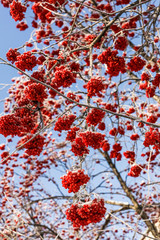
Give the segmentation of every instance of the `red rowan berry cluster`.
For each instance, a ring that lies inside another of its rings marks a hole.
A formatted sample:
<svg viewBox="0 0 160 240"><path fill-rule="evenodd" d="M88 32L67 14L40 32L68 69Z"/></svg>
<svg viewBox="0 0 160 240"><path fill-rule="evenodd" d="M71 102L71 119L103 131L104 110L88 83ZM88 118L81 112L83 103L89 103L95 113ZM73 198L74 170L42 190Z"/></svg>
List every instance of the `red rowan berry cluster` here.
<svg viewBox="0 0 160 240"><path fill-rule="evenodd" d="M134 177L138 177L140 174L142 170L142 169L141 165L133 165L131 168L129 174L128 172L128 176Z"/></svg>
<svg viewBox="0 0 160 240"><path fill-rule="evenodd" d="M102 199L95 199L91 202L86 203L79 205L81 204L72 204L70 208L66 210L66 218L72 222L73 223L73 227L76 227L85 226L91 223L96 223L101 221L105 214L106 210L105 206L104 205L104 200Z"/></svg>
<svg viewBox="0 0 160 240"><path fill-rule="evenodd" d="M109 151L110 149L110 145L107 140L105 140L101 142L101 147L103 150L104 151Z"/></svg>
<svg viewBox="0 0 160 240"><path fill-rule="evenodd" d="M98 129L103 131L104 129L105 131L105 123L104 122L100 122L98 126Z"/></svg>
<svg viewBox="0 0 160 240"><path fill-rule="evenodd" d="M124 51L127 47L128 46L128 42L126 38L127 37L121 36L119 36L115 42L115 49Z"/></svg>
<svg viewBox="0 0 160 240"><path fill-rule="evenodd" d="M43 84L37 83L32 83L34 84L30 84L24 91L25 97L32 101L37 102L38 102L42 103L47 97L46 89L45 86L41 85Z"/></svg>
<svg viewBox="0 0 160 240"><path fill-rule="evenodd" d="M79 102L79 99L77 95L71 92L69 92L68 94L67 92L67 97L75 101ZM65 102L67 105L72 104L72 102L68 100L65 101Z"/></svg>
<svg viewBox="0 0 160 240"><path fill-rule="evenodd" d="M131 0L116 0L116 5L129 4Z"/></svg>
<svg viewBox="0 0 160 240"><path fill-rule="evenodd" d="M11 49L13 48L9 49L9 50L6 55L6 56L9 62L10 60L12 63L13 64L16 60L17 62L17 56L21 54L18 52L17 53L17 49Z"/></svg>
<svg viewBox="0 0 160 240"><path fill-rule="evenodd" d="M52 83L58 87L64 86L62 87L68 87L74 83L76 82L76 80L73 74L69 68L68 70L65 66L61 66L56 68L55 77L52 82Z"/></svg>
<svg viewBox="0 0 160 240"><path fill-rule="evenodd" d="M53 15L51 11L57 10L55 8L55 7L50 4L49 5L46 1L45 4L45 9L43 6L43 2L39 1L41 2L34 1L35 3L33 4L32 9L35 14L36 18L39 18L40 19L42 23L49 22L47 23L51 23L52 19L53 19Z"/></svg>
<svg viewBox="0 0 160 240"><path fill-rule="evenodd" d="M122 157L122 156L120 152L122 149L121 145L119 143L115 143L113 146L113 149L110 153L110 158L116 158L117 161L120 161Z"/></svg>
<svg viewBox="0 0 160 240"><path fill-rule="evenodd" d="M96 149L100 148L101 144L101 143L104 139L105 135L100 133L98 133L87 131L88 132L79 133L79 136L82 137L83 143L84 141L85 146L88 146L86 147L90 146L95 149Z"/></svg>
<svg viewBox="0 0 160 240"><path fill-rule="evenodd" d="M18 142L18 147L19 147L24 144L25 145L20 148L24 148L26 149L25 152L26 154L35 156L37 155L38 157L43 150L43 147L45 143L45 138L43 136L39 135L35 136L31 141L32 135L29 135L24 137ZM26 141L31 140L28 142Z"/></svg>
<svg viewBox="0 0 160 240"><path fill-rule="evenodd" d="M101 63L106 64L107 64L107 69L108 67L107 73L111 76L118 76L120 72L123 73L127 72L126 71L125 66L125 61L123 57L121 57L117 56L118 52L117 50L111 51L111 50L109 47L108 49L98 56L98 59Z"/></svg>
<svg viewBox="0 0 160 240"><path fill-rule="evenodd" d="M17 67L23 71L25 71L27 69L28 71L33 69L37 64L37 60L35 56L29 51L27 52L23 53L25 54L19 55L17 57L17 61L15 63L16 67Z"/></svg>
<svg viewBox="0 0 160 240"><path fill-rule="evenodd" d="M82 138L78 138L80 137L74 139L76 140L72 143L71 148L72 146L71 150L74 154L76 156L83 156L84 154L88 154L89 152L88 148L87 148L82 140Z"/></svg>
<svg viewBox="0 0 160 240"><path fill-rule="evenodd" d="M101 122L105 115L105 112L101 110L97 109L92 109L90 113L89 112L86 118L86 121L89 127L91 125L95 126L99 123Z"/></svg>
<svg viewBox="0 0 160 240"><path fill-rule="evenodd" d="M71 192L75 193L79 191L80 187L88 182L90 178L88 177L89 176L84 174L84 170L79 170L75 171L68 171L67 174L62 177L61 176L62 182L62 186L66 189L68 189L68 193L72 193Z"/></svg>
<svg viewBox="0 0 160 240"><path fill-rule="evenodd" d="M1 134L5 137L10 136L8 135L14 136L18 135L19 136L21 135L21 131L22 129L20 127L21 123L20 125L20 121L14 114L10 114L8 115L7 115L0 117L0 134Z"/></svg>
<svg viewBox="0 0 160 240"><path fill-rule="evenodd" d="M150 77L151 76L147 73L145 72L141 74L141 80L144 81L149 81Z"/></svg>
<svg viewBox="0 0 160 240"><path fill-rule="evenodd" d="M139 135L137 134L132 134L130 138L131 140L135 141L139 139Z"/></svg>
<svg viewBox="0 0 160 240"><path fill-rule="evenodd" d="M73 142L76 137L76 134L79 129L78 127L74 127L70 129L67 133L66 141L67 140L71 142Z"/></svg>
<svg viewBox="0 0 160 240"><path fill-rule="evenodd" d="M156 129L150 128L150 131L145 133L145 139L143 144L145 147L149 147L150 145L154 145L154 149L160 150L160 131L159 133L158 129Z"/></svg>
<svg viewBox="0 0 160 240"><path fill-rule="evenodd" d="M145 65L146 63L147 62L139 57L133 57L135 58L131 59L129 63L127 63L128 69L132 71L136 71L134 72L140 71Z"/></svg>
<svg viewBox="0 0 160 240"><path fill-rule="evenodd" d="M17 28L21 31L23 31L27 29L28 27L27 23L23 22L21 22L17 24L16 27Z"/></svg>
<svg viewBox="0 0 160 240"><path fill-rule="evenodd" d="M14 0L12 3L11 5L10 3L10 13L12 17L15 21L19 21L17 20L21 21L24 17L24 11L25 13L27 8L19 2Z"/></svg>
<svg viewBox="0 0 160 240"><path fill-rule="evenodd" d="M155 94L155 90L156 90L155 86L150 86L146 88L146 97L148 98L152 98Z"/></svg>
<svg viewBox="0 0 160 240"><path fill-rule="evenodd" d="M127 158L135 158L135 152L133 151L127 151L122 154Z"/></svg>
<svg viewBox="0 0 160 240"><path fill-rule="evenodd" d="M97 77L98 78L94 77L92 78L91 78L87 84L86 88L87 88L89 98L90 97L92 97L97 95L98 97L102 97L102 94L100 92L106 88L106 85L105 85L103 80L101 79L103 78Z"/></svg>
<svg viewBox="0 0 160 240"><path fill-rule="evenodd" d="M72 115L68 115L58 118L57 122L55 124L54 130L57 131L61 132L63 130L68 130L72 127L71 126L73 123L76 117L76 115L70 114Z"/></svg>
<svg viewBox="0 0 160 240"><path fill-rule="evenodd" d="M160 74L157 73L153 81L152 82L153 86L158 87L160 87Z"/></svg>

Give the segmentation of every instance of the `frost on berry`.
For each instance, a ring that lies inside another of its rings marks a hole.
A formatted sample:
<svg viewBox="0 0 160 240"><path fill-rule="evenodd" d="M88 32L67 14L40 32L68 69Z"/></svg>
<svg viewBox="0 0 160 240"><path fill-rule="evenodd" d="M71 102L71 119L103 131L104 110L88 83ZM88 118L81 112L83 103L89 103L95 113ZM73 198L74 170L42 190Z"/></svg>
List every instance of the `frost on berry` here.
<svg viewBox="0 0 160 240"><path fill-rule="evenodd" d="M88 175L84 174L84 170L78 170L76 171L69 171L66 173L68 174L61 177L62 181L62 186L66 189L68 189L68 192L71 193L71 192L75 193L79 191L80 187L88 182L90 178L89 179Z"/></svg>

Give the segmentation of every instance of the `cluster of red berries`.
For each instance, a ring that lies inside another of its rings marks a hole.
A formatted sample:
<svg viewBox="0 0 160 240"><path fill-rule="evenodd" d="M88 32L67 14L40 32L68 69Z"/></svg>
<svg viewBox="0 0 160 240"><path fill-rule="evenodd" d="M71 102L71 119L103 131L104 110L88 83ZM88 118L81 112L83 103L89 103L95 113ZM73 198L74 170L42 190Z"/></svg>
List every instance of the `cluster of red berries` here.
<svg viewBox="0 0 160 240"><path fill-rule="evenodd" d="M106 64L107 64L107 72L111 77L114 76L118 76L120 72L123 73L127 72L126 71L125 66L125 62L124 57L121 57L117 56L118 52L117 50L112 51L109 47L108 49L103 52L98 57L98 59L101 63Z"/></svg>
<svg viewBox="0 0 160 240"><path fill-rule="evenodd" d="M141 74L141 80L144 81L149 81L150 77L150 75L148 73L144 72Z"/></svg>
<svg viewBox="0 0 160 240"><path fill-rule="evenodd" d="M107 140L105 140L101 142L101 147L103 150L104 151L109 151L110 149L110 145Z"/></svg>
<svg viewBox="0 0 160 240"><path fill-rule="evenodd" d="M79 97L75 94L71 92L68 92L67 95L67 97L75 101L79 102ZM68 100L65 101L65 102L67 105L72 104L72 102Z"/></svg>
<svg viewBox="0 0 160 240"><path fill-rule="evenodd" d="M82 139L86 147L90 146L95 149L97 149L101 147L101 144L105 137L105 135L100 133L87 131L85 132L83 132L79 133L79 135Z"/></svg>
<svg viewBox="0 0 160 240"><path fill-rule="evenodd" d="M23 22L20 22L16 25L16 29L17 28L21 31L23 31L27 29L28 27L27 23Z"/></svg>
<svg viewBox="0 0 160 240"><path fill-rule="evenodd" d="M33 69L37 64L37 60L35 56L29 51L27 52L26 52L23 54L17 56L17 61L15 63L16 67L22 70L23 71L25 71L27 69L28 71Z"/></svg>
<svg viewBox="0 0 160 240"><path fill-rule="evenodd" d="M62 186L66 189L68 189L68 193L72 193L71 192L75 193L79 191L80 187L88 182L90 178L89 177L88 175L84 174L84 170L79 170L75 171L69 171L66 173L68 174L61 177L62 181Z"/></svg>
<svg viewBox="0 0 160 240"><path fill-rule="evenodd" d="M146 97L148 98L152 98L155 94L156 87L154 86L150 86L146 87Z"/></svg>
<svg viewBox="0 0 160 240"><path fill-rule="evenodd" d="M123 36L119 36L115 42L115 49L123 51L127 48L128 44L127 38Z"/></svg>
<svg viewBox="0 0 160 240"><path fill-rule="evenodd" d="M95 126L99 123L101 122L105 115L105 112L101 110L97 109L92 109L90 113L89 112L86 118L86 121L89 127L91 125Z"/></svg>
<svg viewBox="0 0 160 240"><path fill-rule="evenodd" d="M152 80L152 85L156 87L160 87L160 74L157 73L153 81Z"/></svg>
<svg viewBox="0 0 160 240"><path fill-rule="evenodd" d="M52 82L55 86L59 87L63 86L65 89L65 87L69 87L71 84L76 82L76 80L73 73L72 73L70 69L69 69L64 66L59 66L61 67L57 67L55 73L55 77L52 81Z"/></svg>
<svg viewBox="0 0 160 240"><path fill-rule="evenodd" d="M24 11L25 13L27 8L19 2L14 0L12 3L11 5L10 3L10 13L12 17L15 21L19 21L17 20L21 21L24 17Z"/></svg>
<svg viewBox="0 0 160 240"><path fill-rule="evenodd" d="M71 142L73 142L76 137L76 134L79 129L78 127L74 127L70 129L67 133L66 141L67 140Z"/></svg>
<svg viewBox="0 0 160 240"><path fill-rule="evenodd" d="M61 132L63 130L68 130L72 127L71 126L73 123L76 117L77 116L72 114L70 115L66 115L62 117L58 118L57 122L55 124L54 130L57 131Z"/></svg>
<svg viewBox="0 0 160 240"><path fill-rule="evenodd" d="M9 50L6 55L6 56L9 62L10 60L12 64L16 61L17 61L17 56L21 54L16 50L18 49L11 49L13 48L9 49Z"/></svg>
<svg viewBox="0 0 160 240"><path fill-rule="evenodd" d="M110 152L110 158L116 158L117 161L120 161L122 157L121 153L119 152L122 150L122 146L118 143L115 143L112 148L114 149Z"/></svg>
<svg viewBox="0 0 160 240"><path fill-rule="evenodd" d="M26 149L25 152L27 154L30 156L30 155L37 156L35 155L39 156L43 149L43 147L45 143L45 138L43 136L39 135L35 136L31 141L32 135L30 135L23 137L18 143L18 147L24 144L25 145L21 147ZM30 142L27 142L28 141Z"/></svg>
<svg viewBox="0 0 160 240"><path fill-rule="evenodd" d="M47 97L46 89L45 86L41 85L43 84L37 83L31 83L33 84L29 84L27 88L24 91L25 97L30 100L35 102L39 102L42 103Z"/></svg>
<svg viewBox="0 0 160 240"><path fill-rule="evenodd" d="M84 203L85 204L72 204L70 208L66 210L66 218L72 222L73 223L73 227L79 228L81 226L85 226L91 223L96 223L101 221L105 214L106 210L105 206L104 205L104 200L102 199L94 199L93 201Z"/></svg>
<svg viewBox="0 0 160 240"><path fill-rule="evenodd" d="M87 84L86 88L87 88L89 98L90 97L92 97L97 95L98 97L102 97L102 95L101 91L105 89L106 87L106 85L105 85L103 80L101 79L103 78L97 77L98 78L94 77L92 78L91 78Z"/></svg>
<svg viewBox="0 0 160 240"><path fill-rule="evenodd" d="M88 154L89 152L88 148L87 148L82 140L82 138L78 137L76 138L75 139L71 146L72 147L71 150L74 154L76 156L83 156L84 154Z"/></svg>
<svg viewBox="0 0 160 240"><path fill-rule="evenodd" d="M133 165L131 168L129 174L128 172L128 176L134 177L138 177L140 174L142 170L142 169L141 165Z"/></svg>
<svg viewBox="0 0 160 240"><path fill-rule="evenodd" d="M7 115L0 117L0 134L1 134L5 137L10 136L8 135L15 136L20 136L21 134L22 129L20 128L21 124L19 119L13 114L8 114L10 115Z"/></svg>
<svg viewBox="0 0 160 240"><path fill-rule="evenodd" d="M158 150L160 150L160 133L158 129L150 128L150 131L145 133L145 139L143 143L143 145L146 147L150 147L148 146L154 145L153 149L154 148Z"/></svg>
<svg viewBox="0 0 160 240"><path fill-rule="evenodd" d="M129 4L131 0L116 0L116 5Z"/></svg>
<svg viewBox="0 0 160 240"><path fill-rule="evenodd" d="M129 70L137 72L138 71L142 70L146 63L147 62L139 57L133 57L135 58L131 59L129 63L127 63L128 68Z"/></svg>
<svg viewBox="0 0 160 240"><path fill-rule="evenodd" d="M132 134L130 138L131 140L135 141L139 139L139 135L136 133L134 134Z"/></svg>

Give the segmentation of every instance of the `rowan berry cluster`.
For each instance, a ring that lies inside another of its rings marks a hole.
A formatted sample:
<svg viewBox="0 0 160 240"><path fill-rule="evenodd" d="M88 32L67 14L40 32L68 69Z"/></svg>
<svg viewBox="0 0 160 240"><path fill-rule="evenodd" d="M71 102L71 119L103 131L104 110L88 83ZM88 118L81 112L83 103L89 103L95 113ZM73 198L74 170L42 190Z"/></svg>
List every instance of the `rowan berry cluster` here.
<svg viewBox="0 0 160 240"><path fill-rule="evenodd" d="M71 146L72 147L71 150L74 154L76 156L83 156L84 154L88 154L89 152L88 148L87 148L82 140L82 138L78 137L76 138L75 139Z"/></svg>
<svg viewBox="0 0 160 240"><path fill-rule="evenodd" d="M74 127L70 129L67 133L66 141L67 140L71 142L73 142L76 137L76 134L79 129L78 127Z"/></svg>
<svg viewBox="0 0 160 240"><path fill-rule="evenodd" d="M23 54L17 56L17 61L15 63L16 67L22 70L23 71L25 71L27 69L28 71L33 69L37 64L37 60L35 56L29 51L27 52L26 52Z"/></svg>
<svg viewBox="0 0 160 240"><path fill-rule="evenodd" d="M101 147L103 150L104 151L109 151L110 149L110 145L107 140L105 140L101 142Z"/></svg>
<svg viewBox="0 0 160 240"><path fill-rule="evenodd" d="M131 140L135 141L139 139L139 135L136 133L134 134L132 134L130 138Z"/></svg>
<svg viewBox="0 0 160 240"><path fill-rule="evenodd" d="M127 48L128 44L127 38L123 36L119 36L115 42L115 47L114 45L115 49L123 51Z"/></svg>
<svg viewBox="0 0 160 240"><path fill-rule="evenodd" d="M69 171L66 173L68 174L61 177L62 181L62 186L66 189L68 189L68 193L72 193L71 192L75 193L79 191L80 187L88 182L90 178L89 177L88 175L84 174L84 170L79 170L75 171Z"/></svg>
<svg viewBox="0 0 160 240"><path fill-rule="evenodd" d="M71 84L76 82L76 80L73 74L70 69L69 69L64 66L59 66L61 67L57 67L55 73L55 77L52 81L52 83L58 87L64 86L62 87L66 88L64 87L69 87Z"/></svg>
<svg viewBox="0 0 160 240"><path fill-rule="evenodd" d="M22 129L20 127L21 123L20 125L20 121L14 114L10 114L8 115L7 115L0 117L0 134L1 134L5 137L10 136L8 135L14 136L18 135L19 136L21 135L21 131Z"/></svg>
<svg viewBox="0 0 160 240"><path fill-rule="evenodd" d="M143 143L144 146L147 147L151 146L155 145L154 146L153 148L157 150L160 150L160 131L159 133L158 129L150 128L150 131L145 133L145 139Z"/></svg>
<svg viewBox="0 0 160 240"><path fill-rule="evenodd" d="M86 118L86 121L89 127L91 125L95 126L99 123L101 122L105 115L105 112L101 110L97 109L92 109L90 113L89 112Z"/></svg>
<svg viewBox="0 0 160 240"><path fill-rule="evenodd" d="M62 117L58 118L57 122L55 124L54 130L57 131L61 132L63 130L68 130L72 127L71 126L73 123L76 117L77 116L72 114L70 115L66 115Z"/></svg>
<svg viewBox="0 0 160 240"><path fill-rule="evenodd" d="M79 133L79 136L83 138L82 139L86 147L90 146L95 149L96 149L100 148L101 144L101 143L104 139L105 135L100 133L87 131L85 132L83 132Z"/></svg>
<svg viewBox="0 0 160 240"><path fill-rule="evenodd" d="M101 94L102 90L104 90L106 88L106 84L105 86L103 79L102 81L102 78L98 77L94 77L92 78L91 78L87 84L86 89L87 87L88 95L89 97L98 96L98 97L102 97L102 92Z"/></svg>
<svg viewBox="0 0 160 240"><path fill-rule="evenodd" d="M127 63L128 68L129 70L137 72L138 71L142 70L146 63L147 62L139 57L133 57L135 58L131 59L129 63Z"/></svg>
<svg viewBox="0 0 160 240"><path fill-rule="evenodd" d="M24 17L24 11L25 13L27 8L23 5L21 4L22 3L14 0L13 1L11 5L10 3L10 13L12 17L15 21L19 21L17 20L21 21Z"/></svg>
<svg viewBox="0 0 160 240"><path fill-rule="evenodd" d="M37 83L32 83L34 84L30 84L24 91L25 97L32 101L42 103L47 97L46 89L45 86L41 85L43 84Z"/></svg>
<svg viewBox="0 0 160 240"><path fill-rule="evenodd" d="M118 76L120 72L123 73L127 72L126 71L125 66L125 62L124 57L121 57L117 56L118 52L117 50L112 51L109 47L108 49L103 52L98 56L98 60L103 64L107 64L107 68L108 68L106 72L112 77L113 76Z"/></svg>
<svg viewBox="0 0 160 240"><path fill-rule="evenodd" d="M112 148L114 149L110 152L110 158L116 158L117 161L120 161L122 157L121 153L119 152L122 150L122 146L118 143L115 143Z"/></svg>
<svg viewBox="0 0 160 240"><path fill-rule="evenodd" d="M142 170L142 169L141 165L133 165L131 168L129 174L128 172L128 176L134 177L138 177L140 174Z"/></svg>
<svg viewBox="0 0 160 240"><path fill-rule="evenodd" d="M105 131L105 123L104 122L100 122L98 126L98 129L103 131L104 129Z"/></svg>
<svg viewBox="0 0 160 240"><path fill-rule="evenodd" d="M24 145L20 148L24 148L26 149L25 152L27 154L30 156L31 155L35 156L37 155L38 157L43 150L43 147L45 143L45 138L43 136L39 135L35 136L31 141L32 135L29 135L24 137L18 142L18 147L21 147L19 146Z"/></svg>
<svg viewBox="0 0 160 240"><path fill-rule="evenodd" d="M75 101L79 102L79 99L77 95L71 92L69 92L68 94L67 92L67 97ZM67 105L72 104L72 102L68 100L65 101L65 102Z"/></svg>
<svg viewBox="0 0 160 240"><path fill-rule="evenodd" d="M156 90L155 86L150 86L146 88L146 97L148 98L152 98L155 94L155 90Z"/></svg>
<svg viewBox="0 0 160 240"><path fill-rule="evenodd" d="M21 54L16 50L18 49L11 49L13 48L9 49L9 50L6 55L6 56L9 62L10 60L12 64L16 61L17 61L17 56Z"/></svg>
<svg viewBox="0 0 160 240"><path fill-rule="evenodd" d="M158 87L159 89L160 85L160 74L157 73L153 81L152 82L153 86Z"/></svg>
<svg viewBox="0 0 160 240"><path fill-rule="evenodd" d="M96 223L101 221L105 214L106 210L106 209L104 205L104 200L102 199L95 199L91 202L87 202L83 204L72 204L70 208L66 210L66 218L72 222L73 226L74 227L78 228L82 226L85 226L91 223Z"/></svg>

